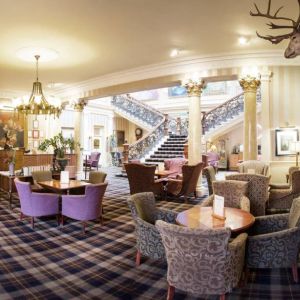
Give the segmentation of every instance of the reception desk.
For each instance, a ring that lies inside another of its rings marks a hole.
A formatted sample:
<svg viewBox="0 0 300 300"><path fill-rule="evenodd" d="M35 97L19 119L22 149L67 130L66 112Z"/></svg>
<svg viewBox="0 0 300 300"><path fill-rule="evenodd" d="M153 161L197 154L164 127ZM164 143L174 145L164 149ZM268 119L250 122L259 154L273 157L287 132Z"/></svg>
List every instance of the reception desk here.
<svg viewBox="0 0 300 300"><path fill-rule="evenodd" d="M16 161L15 169L18 170L24 167L39 166L52 165L53 154L25 154L23 150L14 150L16 151L15 156L15 163ZM11 154L11 150L0 150L0 171L7 171L8 169L8 164L6 160L9 156ZM76 154L66 154L66 156L69 160L68 165L71 166L76 166Z"/></svg>

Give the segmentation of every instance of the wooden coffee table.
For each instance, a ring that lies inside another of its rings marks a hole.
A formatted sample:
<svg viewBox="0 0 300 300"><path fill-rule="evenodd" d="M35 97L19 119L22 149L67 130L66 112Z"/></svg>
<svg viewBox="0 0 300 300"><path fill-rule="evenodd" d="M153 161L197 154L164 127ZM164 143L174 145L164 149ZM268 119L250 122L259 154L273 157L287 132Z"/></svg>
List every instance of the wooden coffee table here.
<svg viewBox="0 0 300 300"><path fill-rule="evenodd" d="M191 228L211 228L209 229L218 228L222 228L229 227L233 233L244 231L253 225L255 219L253 215L241 209L225 207L225 215L226 219L222 220L212 217L212 207L202 207L197 205L192 208L182 212L177 215L176 222L181 225Z"/></svg>
<svg viewBox="0 0 300 300"><path fill-rule="evenodd" d="M84 186L90 185L90 183L85 182L78 180L70 180L69 183L62 183L58 180L50 180L52 181L48 181L38 182L39 185L46 189L52 190L53 191L59 194L62 194L66 192L68 193L69 191L73 189L77 189Z"/></svg>

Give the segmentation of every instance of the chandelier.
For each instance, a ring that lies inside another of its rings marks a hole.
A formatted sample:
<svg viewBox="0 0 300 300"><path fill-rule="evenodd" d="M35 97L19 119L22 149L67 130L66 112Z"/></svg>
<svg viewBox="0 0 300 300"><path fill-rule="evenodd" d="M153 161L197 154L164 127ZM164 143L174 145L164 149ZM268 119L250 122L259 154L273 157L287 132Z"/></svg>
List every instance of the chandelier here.
<svg viewBox="0 0 300 300"><path fill-rule="evenodd" d="M28 101L23 101L23 103L16 106L15 109L18 113L39 115L52 115L58 118L62 111L62 106L53 98L50 104L45 97L42 90L42 84L39 80L38 75L38 61L40 57L39 55L35 55L36 63L36 80L33 84L32 92L30 97Z"/></svg>

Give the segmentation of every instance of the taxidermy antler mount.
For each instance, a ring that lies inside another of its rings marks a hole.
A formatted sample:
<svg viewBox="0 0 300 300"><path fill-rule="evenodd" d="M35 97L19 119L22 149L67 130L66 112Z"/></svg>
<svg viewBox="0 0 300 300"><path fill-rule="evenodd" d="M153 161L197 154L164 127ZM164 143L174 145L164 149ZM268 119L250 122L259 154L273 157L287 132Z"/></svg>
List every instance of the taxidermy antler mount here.
<svg viewBox="0 0 300 300"><path fill-rule="evenodd" d="M257 36L261 38L269 41L273 44L279 44L282 40L286 39L290 39L289 44L284 54L285 58L294 58L300 54L300 25L299 27L300 21L300 0L298 0L299 10L299 16L297 21L287 17L278 16L278 14L284 6L279 7L274 14L271 14L271 4L272 0L268 0L268 4L267 13L262 13L259 9L255 2L254 5L256 9L256 12L250 11L250 15L256 17L262 17L273 20L277 20L291 22L291 24L287 25L279 25L272 22L266 24L272 29L291 29L292 31L286 34L274 36L270 35L265 36L261 35L257 32Z"/></svg>

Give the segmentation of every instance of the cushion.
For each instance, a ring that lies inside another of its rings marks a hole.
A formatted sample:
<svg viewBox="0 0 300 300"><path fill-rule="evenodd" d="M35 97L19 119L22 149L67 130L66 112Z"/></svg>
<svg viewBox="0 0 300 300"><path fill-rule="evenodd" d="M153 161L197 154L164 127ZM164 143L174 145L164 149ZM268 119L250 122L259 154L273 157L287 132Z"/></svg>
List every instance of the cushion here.
<svg viewBox="0 0 300 300"><path fill-rule="evenodd" d="M224 203L226 207L240 208L240 200L242 196L246 196L247 195L248 187L248 182L239 181L235 180L225 180L223 181L214 181L213 184L213 188L214 194L216 194L224 197L225 203Z"/></svg>
<svg viewBox="0 0 300 300"><path fill-rule="evenodd" d="M290 211L288 225L289 228L293 228L300 225L300 197L294 199Z"/></svg>
<svg viewBox="0 0 300 300"><path fill-rule="evenodd" d="M156 210L157 212L155 200L153 193L139 193L132 196L132 200L134 201L138 216L143 220L149 223L154 225L156 220Z"/></svg>

